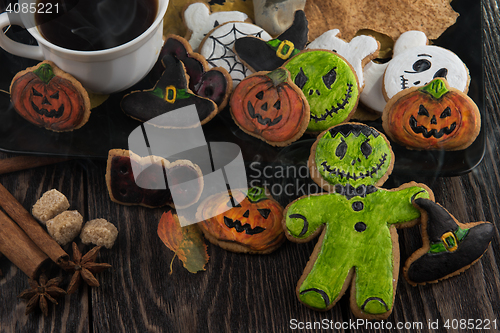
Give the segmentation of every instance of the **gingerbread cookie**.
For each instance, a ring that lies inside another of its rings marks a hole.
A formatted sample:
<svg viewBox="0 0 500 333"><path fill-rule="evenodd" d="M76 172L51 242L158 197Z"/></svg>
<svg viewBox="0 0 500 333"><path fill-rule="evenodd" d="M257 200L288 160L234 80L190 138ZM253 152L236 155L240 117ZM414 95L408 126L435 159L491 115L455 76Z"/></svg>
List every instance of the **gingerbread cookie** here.
<svg viewBox="0 0 500 333"><path fill-rule="evenodd" d="M228 22L244 22L249 20L248 15L242 12L236 11L225 11L212 13L208 4L203 2L198 2L189 5L185 10L183 14L184 21L189 31L189 35L186 37L193 50L197 50L204 37L213 29Z"/></svg>
<svg viewBox="0 0 500 333"><path fill-rule="evenodd" d="M281 66L289 59L303 50L308 40L308 23L303 10L295 11L293 24L285 31L273 40L265 41L257 37L250 36L237 39L234 44L234 50L238 57L244 64L254 72L261 71L272 71Z"/></svg>
<svg viewBox="0 0 500 333"><path fill-rule="evenodd" d="M82 127L88 120L90 116L90 100L86 91L80 83L74 77L58 68L55 64L50 61L44 61L34 66L27 69L16 74L12 81L10 88L11 100L15 110L20 115L34 125L57 132L71 131Z"/></svg>
<svg viewBox="0 0 500 333"><path fill-rule="evenodd" d="M310 121L307 130L308 132L317 133L337 124L348 121L354 112L356 108L359 98L359 86L356 74L350 64L342 57L332 51L322 50L306 50L295 56L284 64L284 67L291 73L291 77L294 82L303 92L309 104L311 113Z"/></svg>
<svg viewBox="0 0 500 333"><path fill-rule="evenodd" d="M204 57L201 54L193 52L191 47L185 38L175 35L168 35L161 50L159 59L162 59L167 55L173 56L182 61L184 68L189 79L189 89L195 94L201 97L208 98L216 103L220 112L227 104L230 95L232 91L232 80L228 73L225 69L220 67L210 68ZM153 70L157 81L165 69L163 62L159 60Z"/></svg>
<svg viewBox="0 0 500 333"><path fill-rule="evenodd" d="M271 253L281 245L285 239L281 223L283 215L283 209L280 204L266 194L264 188L254 187L247 191L239 190L232 190L230 197L226 192L210 196L199 205L196 216L198 221L202 221L198 225L210 242L230 251L243 253L264 254Z"/></svg>
<svg viewBox="0 0 500 333"><path fill-rule="evenodd" d="M363 35L354 37L349 43L340 38L340 32L337 28L324 33L308 45L306 49L323 49L330 50L344 57L351 65L354 69L356 73L360 87L364 87L363 69L365 65L378 56L378 52L381 44L373 37Z"/></svg>
<svg viewBox="0 0 500 333"><path fill-rule="evenodd" d="M433 192L426 186L412 181L390 191L379 187L391 172L394 161L390 145L381 132L362 124L349 123L336 126L320 134L311 151L310 166L315 172L329 177L312 178L323 188L326 181L336 192L302 197L287 206L284 213L283 226L289 240L300 243L307 242L316 236L321 235L295 290L299 300L309 307L319 310L327 310L333 307L351 285L351 309L358 318L381 320L388 317L393 309L399 270L399 246L396 228L414 226L419 220L421 212L411 204L416 198L433 198Z"/></svg>
<svg viewBox="0 0 500 333"><path fill-rule="evenodd" d="M237 125L246 133L261 139L273 146L285 146L299 139L305 131L309 123L310 114L308 102L301 90L291 81L289 72L285 69L279 68L271 72L258 72L244 79L236 88L232 96L230 104L231 114Z"/></svg>
<svg viewBox="0 0 500 333"><path fill-rule="evenodd" d="M423 246L409 257L404 268L404 275L407 281L413 285L435 282L460 274L480 259L487 249L493 237L495 230L493 224L486 222L477 222L462 224L442 206L427 199L419 198L414 201L415 206L421 210L422 222L421 230L423 242Z"/></svg>
<svg viewBox="0 0 500 333"><path fill-rule="evenodd" d="M481 119L479 110L475 103L465 94L459 90L450 87L445 79L438 78L421 88L416 87L405 90L395 95L386 105L382 118L382 124L387 135L396 142L410 149L425 150L458 150L465 149L472 144L480 132L481 124Z"/></svg>
<svg viewBox="0 0 500 333"><path fill-rule="evenodd" d="M152 208L167 205L179 209L188 207L198 201L203 190L203 179L201 170L197 165L187 160L179 160L171 163L163 158L156 156L141 157L128 150L114 149L109 151L106 172L106 184L111 200L117 203L127 205L139 205ZM166 178L176 180L175 189L178 193L175 194L176 201L174 206L171 189L167 183ZM186 189L178 185L186 182ZM191 180L197 180L195 187Z"/></svg>
<svg viewBox="0 0 500 333"><path fill-rule="evenodd" d="M156 117L189 105L195 105L200 120L194 123L189 119L185 119L180 117L171 122L164 124L156 122L154 125L167 128L186 128L193 127L205 124L217 114L218 109L216 104L212 100L195 95L188 87L188 80L182 62L178 59L170 55L166 55L162 60L166 69L155 86L151 90L138 91L134 91L124 96L121 102L121 107L125 114L140 121L145 122Z"/></svg>
<svg viewBox="0 0 500 333"><path fill-rule="evenodd" d="M268 33L261 28L251 23L239 22L229 22L219 26L209 32L202 42L199 49L200 54L204 56L211 67L222 67L228 71L233 80L233 90L242 79L251 74L251 72L237 57L233 50L234 43L239 38L247 36L254 36L266 41L273 38Z"/></svg>

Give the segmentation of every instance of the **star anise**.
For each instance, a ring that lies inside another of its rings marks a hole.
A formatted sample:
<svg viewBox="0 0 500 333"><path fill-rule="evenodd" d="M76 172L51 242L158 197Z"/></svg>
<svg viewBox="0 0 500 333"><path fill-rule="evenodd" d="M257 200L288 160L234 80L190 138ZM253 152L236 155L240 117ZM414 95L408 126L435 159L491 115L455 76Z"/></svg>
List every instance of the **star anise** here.
<svg viewBox="0 0 500 333"><path fill-rule="evenodd" d="M30 288L22 292L18 297L24 299L28 301L26 308L25 314L27 315L34 311L38 304L44 316L48 316L48 305L47 300L51 301L52 303L57 304L56 298L60 298L66 294L67 292L57 286L61 283L61 278L54 278L47 281L47 277L45 274L41 274L38 282L35 280L29 279Z"/></svg>
<svg viewBox="0 0 500 333"><path fill-rule="evenodd" d="M68 263L63 265L63 269L72 272L74 272L67 290L68 295L74 293L78 288L82 279L91 287L97 287L100 285L98 281L93 275L112 267L110 264L104 263L96 263L95 260L101 247L102 246L97 246L84 255L83 256L75 242L72 243L73 253L73 261L68 261Z"/></svg>

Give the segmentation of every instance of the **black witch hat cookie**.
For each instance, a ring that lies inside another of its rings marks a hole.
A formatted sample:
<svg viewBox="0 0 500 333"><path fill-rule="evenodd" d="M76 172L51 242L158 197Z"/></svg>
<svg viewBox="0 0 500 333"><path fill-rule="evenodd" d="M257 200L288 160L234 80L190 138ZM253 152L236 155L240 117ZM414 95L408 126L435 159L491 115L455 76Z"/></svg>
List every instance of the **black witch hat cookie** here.
<svg viewBox="0 0 500 333"><path fill-rule="evenodd" d="M283 65L289 59L304 49L308 39L308 23L304 11L300 10L295 12L293 24L278 37L267 42L259 38L251 36L239 38L235 41L234 50L237 55L244 64L255 72L260 71L271 71Z"/></svg>
<svg viewBox="0 0 500 333"><path fill-rule="evenodd" d="M121 107L125 114L137 120L145 122L160 115L191 105L195 105L200 120L194 123L192 119L185 119L179 117L172 121L172 118L168 118L170 122L163 124L154 124L157 126L168 128L185 128L198 126L206 123L215 116L218 110L216 103L209 99L195 95L188 87L188 80L182 62L171 55L167 55L162 60L165 67L165 71L152 89L141 91L136 91L124 96L121 102Z"/></svg>
<svg viewBox="0 0 500 333"><path fill-rule="evenodd" d="M460 274L481 258L489 245L494 233L494 225L488 222L476 222L463 224L459 222L448 211L438 204L428 199L419 198L413 201L415 205L421 212L421 218L422 224L421 228L423 243L422 247L411 255L406 262L404 269L404 276L409 283L413 285L436 282Z"/></svg>

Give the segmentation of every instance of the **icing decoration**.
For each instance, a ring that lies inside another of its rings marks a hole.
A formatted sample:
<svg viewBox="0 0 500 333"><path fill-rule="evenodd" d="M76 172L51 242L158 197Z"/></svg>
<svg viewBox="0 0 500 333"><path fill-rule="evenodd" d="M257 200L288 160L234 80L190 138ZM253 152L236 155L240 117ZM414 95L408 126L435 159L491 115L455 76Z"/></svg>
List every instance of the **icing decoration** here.
<svg viewBox="0 0 500 333"><path fill-rule="evenodd" d="M312 42L307 47L307 49L323 49L330 50L337 53L346 59L351 64L355 71L361 87L363 87L365 83L363 75L363 66L372 59L377 57L380 46L376 39L371 36L367 36L363 35L354 37L349 43L341 39L339 35L340 32L337 28L326 32Z"/></svg>
<svg viewBox="0 0 500 333"><path fill-rule="evenodd" d="M384 97L382 91L383 83L383 79L384 73L387 67L388 63L381 64L371 61L366 64L363 70L364 71L365 85L363 90L360 95L360 102L371 110L380 113L382 113L387 102Z"/></svg>
<svg viewBox="0 0 500 333"><path fill-rule="evenodd" d="M237 39L234 44L234 50L241 61L249 68L253 71L271 71L283 65L285 61L294 56L305 48L308 38L308 23L303 10L295 12L293 24L284 32L276 38L266 42L256 37L249 36Z"/></svg>
<svg viewBox="0 0 500 333"><path fill-rule="evenodd" d="M459 222L448 211L438 204L426 199L419 198L414 201L415 205L421 210L422 217L422 224L421 229L423 242L423 246L407 259L404 269L404 275L408 282L413 285L435 282L459 274L467 269L479 259L487 249L493 237L495 229L490 222L476 222L463 224Z"/></svg>
<svg viewBox="0 0 500 333"><path fill-rule="evenodd" d="M411 149L426 149L433 150L437 149L452 150L466 149L475 139L479 133L481 125L480 113L476 105L467 95L456 89L450 88L445 79L438 78L421 88L415 87L399 93L387 103L382 118L384 130L391 139Z"/></svg>
<svg viewBox="0 0 500 333"><path fill-rule="evenodd" d="M351 285L351 309L358 318L384 320L390 315L394 302L399 270L399 252L396 228L408 227L416 224L420 217L420 212L411 202L418 198L433 198L432 192L426 185L410 182L390 191L374 185L381 185L391 172L394 157L389 144L381 133L366 125L353 123L336 126L322 133L312 147L309 162L314 181L321 187L326 180L336 192L302 197L287 206L284 213L285 235L292 241L301 243L309 241L320 233L319 240L299 282L296 291L299 300L313 309L328 310L341 298L349 285ZM332 169L343 170L356 165L356 172L370 173L374 170L382 170L376 177L367 176L356 179L339 176L325 179L317 176L322 166L310 162L327 159ZM380 167L379 157L384 154L392 158L386 158L388 163ZM329 154L323 149L330 148Z"/></svg>
<svg viewBox="0 0 500 333"><path fill-rule="evenodd" d="M271 36L261 28L253 24L241 22L229 22L216 28L207 35L201 45L199 51L206 59L209 65L213 67L222 67L228 71L233 80L233 90L240 81L251 73L251 72L237 57L233 50L234 43L239 38L247 36L254 36L266 41L271 39Z"/></svg>
<svg viewBox="0 0 500 333"><path fill-rule="evenodd" d="M283 215L283 208L274 200L266 196L265 189L257 187L250 188L247 194L241 190L232 190L231 196L228 201L227 193L222 193L211 196L201 203L196 214L199 225L209 241L226 249L236 252L269 253L278 248L283 242L285 238L281 222ZM228 211L226 207L233 207Z"/></svg>
<svg viewBox="0 0 500 333"><path fill-rule="evenodd" d="M294 82L303 92L310 106L311 117L307 131L310 132L320 132L332 126L349 120L356 108L359 97L359 91L357 77L349 63L342 57L330 51L324 50L307 50L300 53L285 63L284 67L291 73L291 77Z"/></svg>
<svg viewBox="0 0 500 333"><path fill-rule="evenodd" d="M237 21L242 22L248 20L248 15L242 12L236 11L226 11L211 13L209 6L205 3L200 2L189 5L184 12L184 21L187 27L191 32L189 43L194 51L197 49L205 36L207 34L213 29L218 26L229 22L233 22Z"/></svg>
<svg viewBox="0 0 500 333"><path fill-rule="evenodd" d="M174 122L166 124L155 123L159 126L169 128L183 128L199 126L199 124L204 124L214 117L217 112L217 105L211 100L194 95L188 88L188 84L186 75L182 62L173 56L167 55L163 58L163 62L166 69L155 86L151 90L136 91L124 96L121 102L121 108L127 115L133 118L144 122L163 114L186 106L194 104L197 110L200 122L194 123L187 122L186 119L179 118Z"/></svg>
<svg viewBox="0 0 500 333"><path fill-rule="evenodd" d="M128 150L113 149L109 151L107 163L106 178L106 183L111 200L118 203L128 205L139 205L153 208L168 205L175 208L172 197L171 191L166 180L167 176L171 179L176 179L176 201L178 209L187 207L197 202L200 197L203 190L203 178L200 168L195 164L187 160L179 160L172 163L160 157L154 156L141 157ZM164 184L163 189L149 189L156 187L157 184ZM177 184L188 183L185 188ZM134 177L133 170L135 170L138 176ZM196 184L191 180L198 179ZM137 182L145 187L137 186ZM158 180L159 175L165 176Z"/></svg>
<svg viewBox="0 0 500 333"><path fill-rule="evenodd" d="M51 62L45 61L33 67L27 69L16 74L11 83L10 90L12 103L17 113L30 122L36 125L56 132L69 131L80 128L87 122L90 115L90 101L87 92L75 78L59 69Z"/></svg>
<svg viewBox="0 0 500 333"><path fill-rule="evenodd" d="M165 55L171 55L182 61L185 71L189 78L189 89L195 94L202 97L210 99L216 103L219 110L223 109L227 103L229 96L232 91L232 82L230 77L226 70L219 67L210 69L208 64L203 56L192 51L191 47L184 38L176 35L168 35L161 51L159 59L163 59ZM157 80L165 69L162 61L158 61L153 70Z"/></svg>
<svg viewBox="0 0 500 333"><path fill-rule="evenodd" d="M306 2L306 0L254 0L253 2L255 19L256 24L263 28L273 36L277 36L284 32L292 23L294 19L294 13L298 10L303 10Z"/></svg>
<svg viewBox="0 0 500 333"><path fill-rule="evenodd" d="M309 106L301 90L292 83L289 73L283 67L271 72L260 72L246 78L236 87L230 102L232 117L240 128L245 132L261 139L275 146L284 146L299 139L304 132L309 122Z"/></svg>
<svg viewBox="0 0 500 333"><path fill-rule="evenodd" d="M427 45L427 39L424 33L417 31L410 31L402 34L395 43L393 59L389 63L385 72L383 81L384 93L386 100L390 99L400 91L415 86L422 86L426 85L436 78L445 78L451 87L455 88L465 93L468 91L469 79L468 70L466 66L457 55L446 49L432 45Z"/></svg>

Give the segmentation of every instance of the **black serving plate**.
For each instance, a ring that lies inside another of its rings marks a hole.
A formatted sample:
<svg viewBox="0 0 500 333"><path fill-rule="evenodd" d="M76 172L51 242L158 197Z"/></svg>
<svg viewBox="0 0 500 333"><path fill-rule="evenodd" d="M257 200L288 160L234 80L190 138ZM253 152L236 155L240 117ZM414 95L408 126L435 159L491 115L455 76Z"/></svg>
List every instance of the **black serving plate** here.
<svg viewBox="0 0 500 333"><path fill-rule="evenodd" d="M75 131L63 133L56 133L32 125L17 114L10 103L10 96L4 92L0 93L0 151L30 154L67 156L79 158L106 158L109 150L115 148L128 149L128 136L140 123L126 116L119 107L121 98L126 92L111 95L105 103L94 109L87 124ZM451 5L460 15L456 24L450 27L434 44L453 50L467 65L471 76L469 95L478 105L483 114L483 99L481 18L480 1L454 0ZM484 127L476 140L468 149L453 152L431 151L410 151L393 143L396 159L393 174L417 174L427 176L452 176L467 173L480 163L485 151L485 136ZM275 163L289 152L307 150L314 140L307 136L287 148L276 148L245 134L234 124L226 108L218 116L203 127L207 141L223 141L237 143L242 150L245 161L249 163L256 162ZM8 91L13 76L18 72L38 62L14 56L0 49L0 89ZM11 27L7 33L10 38L30 44L37 43L26 31L17 27ZM152 83L146 78L130 90L152 88ZM382 130L380 120L368 124Z"/></svg>

